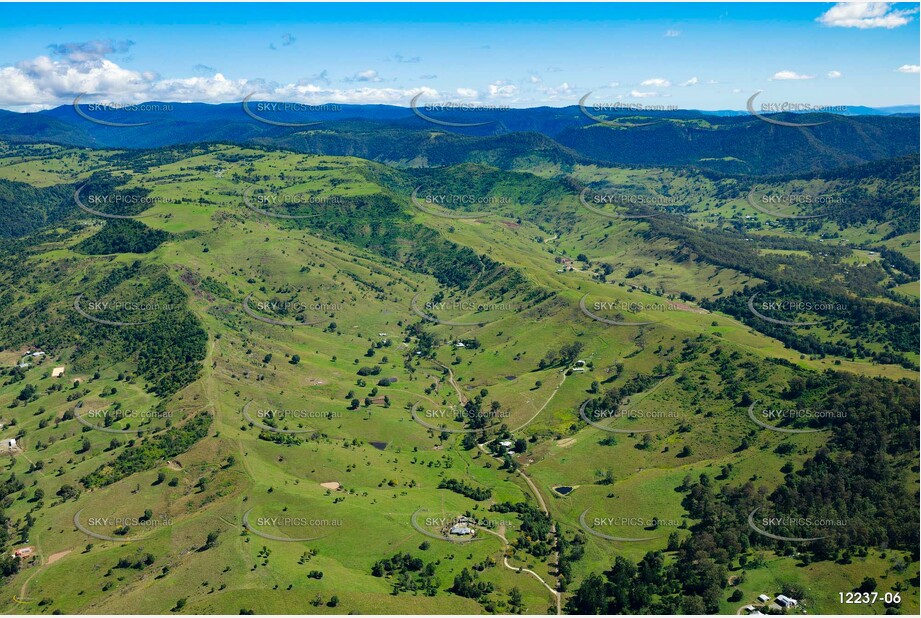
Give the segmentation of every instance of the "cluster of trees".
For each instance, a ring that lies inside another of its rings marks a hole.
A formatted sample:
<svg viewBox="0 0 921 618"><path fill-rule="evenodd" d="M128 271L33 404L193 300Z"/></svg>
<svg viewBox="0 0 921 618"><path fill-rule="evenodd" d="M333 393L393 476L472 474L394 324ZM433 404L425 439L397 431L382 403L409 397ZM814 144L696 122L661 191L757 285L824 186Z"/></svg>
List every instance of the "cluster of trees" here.
<svg viewBox="0 0 921 618"><path fill-rule="evenodd" d="M190 418L184 425L172 427L163 433L147 438L130 449L124 450L112 461L99 466L96 470L83 477L81 482L85 488L104 487L137 472L152 469L158 462L175 457L187 451L197 442L206 436L212 422L211 414L202 412Z"/></svg>
<svg viewBox="0 0 921 618"><path fill-rule="evenodd" d="M810 355L833 355L848 358L870 358L880 363L899 364L913 370L917 366L906 353L916 351L921 343L917 327L919 317L917 311L909 307L892 303L879 302L837 293L819 293L799 285L782 282L776 287L765 285L743 290L712 302L702 302L703 306L729 314L759 331L782 342L789 347ZM759 294L756 304L762 299L780 298L790 302L815 303L829 303L842 308L824 312L808 313L792 310L758 310L771 318L793 322L832 320L842 336L834 342L822 339L807 329L769 322L752 314L748 307L748 302L752 294ZM883 350L871 348L868 344L882 344Z"/></svg>
<svg viewBox="0 0 921 618"><path fill-rule="evenodd" d="M89 255L105 255L119 253L135 253L140 254L150 252L169 239L170 234L164 231L153 229L138 221L130 220L107 220L103 228L95 234L75 245L74 250Z"/></svg>
<svg viewBox="0 0 921 618"><path fill-rule="evenodd" d="M464 421L466 428L472 430L485 430L495 425L501 406L500 402L493 400L489 406L489 410L484 409L485 398L482 392L476 395L465 403L462 411L458 409L458 415L455 419ZM463 445L468 450L476 446L476 434L467 433ZM505 425L500 424L499 432L507 431Z"/></svg>
<svg viewBox="0 0 921 618"><path fill-rule="evenodd" d="M704 537L691 537L677 550L675 561L666 567L663 551L648 552L637 565L621 556L616 558L611 568L600 575L594 573L585 578L566 605L567 613L594 615L629 614L685 614L698 615L717 612L726 580L726 568L709 555L708 551L715 548L711 538Z"/></svg>
<svg viewBox="0 0 921 618"><path fill-rule="evenodd" d="M319 229L335 237L401 263L409 269L434 276L443 285L466 289L481 270L499 269L500 265L485 257L480 257L472 250L449 241L433 229L413 223L405 208L386 194L352 196L346 203L320 203L314 209L320 216L298 220L296 224Z"/></svg>
<svg viewBox="0 0 921 618"><path fill-rule="evenodd" d="M0 239L18 238L34 232L41 227L60 220L75 209L72 198L74 188L67 185L60 185L45 187L37 187L24 183L0 179Z"/></svg>
<svg viewBox="0 0 921 618"><path fill-rule="evenodd" d="M477 501L481 501L490 499L492 495L491 489L487 488L480 488L469 485L465 482L457 479L443 479L439 484L438 489L447 489Z"/></svg>
<svg viewBox="0 0 921 618"><path fill-rule="evenodd" d="M584 348L584 343L576 341L568 344L564 344L558 351L549 350L539 363L539 368L543 369L556 366L563 366L571 364L576 360Z"/></svg>
<svg viewBox="0 0 921 618"><path fill-rule="evenodd" d="M276 431L261 430L258 436L259 439L280 445L289 446L296 446L302 444L303 440L296 434L285 433Z"/></svg>
<svg viewBox="0 0 921 618"><path fill-rule="evenodd" d="M437 594L439 583L435 576L435 568L437 563L425 563L421 558L415 557L408 553L402 554L397 553L392 556L373 563L371 572L373 576L391 578L393 586L393 595L402 592L415 592L420 591L429 596Z"/></svg>
<svg viewBox="0 0 921 618"><path fill-rule="evenodd" d="M617 412L622 402L632 395L649 390L658 381L665 376L658 374L637 374L629 379L620 387L608 389L600 396L594 399L586 405L585 414L594 420L604 420L598 414L599 409L604 411L604 417L608 417Z"/></svg>
<svg viewBox="0 0 921 618"><path fill-rule="evenodd" d="M537 507L525 502L512 503L504 502L492 506L490 510L499 513L506 513L513 512L518 514L521 520L520 533L513 543L516 548L526 552L537 558L547 556L553 551L553 519Z"/></svg>
<svg viewBox="0 0 921 618"><path fill-rule="evenodd" d="M450 591L457 595L481 601L494 590L494 584L480 580L478 574L469 570L465 567L455 578Z"/></svg>
<svg viewBox="0 0 921 618"><path fill-rule="evenodd" d="M12 504L13 499L12 494L21 491L25 486L23 482L16 477L15 473L11 473L9 477L0 483L0 549L6 548L11 538L11 521L3 511ZM20 559L12 557L11 552L3 551L0 557L0 578L7 577L16 574L20 567Z"/></svg>
<svg viewBox="0 0 921 618"><path fill-rule="evenodd" d="M557 569L559 588L562 592L567 590L572 580L572 567L573 563L581 560L585 552L585 535L578 531L574 536L572 540L567 539L564 534L557 534L557 548L558 552Z"/></svg>

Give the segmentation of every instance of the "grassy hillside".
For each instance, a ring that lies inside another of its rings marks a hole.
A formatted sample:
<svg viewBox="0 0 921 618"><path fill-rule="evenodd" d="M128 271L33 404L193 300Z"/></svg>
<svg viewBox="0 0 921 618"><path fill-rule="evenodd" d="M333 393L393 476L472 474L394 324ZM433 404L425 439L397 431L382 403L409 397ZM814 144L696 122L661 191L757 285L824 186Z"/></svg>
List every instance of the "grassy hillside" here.
<svg viewBox="0 0 921 618"><path fill-rule="evenodd" d="M761 594L795 593L809 613L884 612L884 606L841 606L837 598L872 578L878 592L899 592L899 613L919 612L917 536L917 308L909 287L917 284L917 227L907 223L917 207L917 159L807 176L758 178L682 169L608 167L573 158L435 158L404 168L356 157L213 144L142 151L81 151L53 146L6 146L0 182L25 188L38 225L7 226L0 261L0 434L6 450L0 484L0 544L5 553L31 545L34 558L2 560L0 590L20 613L497 613L735 612ZM848 212L831 211L821 225L764 214L747 201L751 191L848 195ZM831 317L786 306L761 313L794 325L766 321L747 310L751 294L793 300L809 295L849 306ZM747 525L753 509L798 520L771 531L784 537L824 537L820 542L778 541ZM450 530L469 521L473 539ZM882 217L867 204L886 202Z"/></svg>

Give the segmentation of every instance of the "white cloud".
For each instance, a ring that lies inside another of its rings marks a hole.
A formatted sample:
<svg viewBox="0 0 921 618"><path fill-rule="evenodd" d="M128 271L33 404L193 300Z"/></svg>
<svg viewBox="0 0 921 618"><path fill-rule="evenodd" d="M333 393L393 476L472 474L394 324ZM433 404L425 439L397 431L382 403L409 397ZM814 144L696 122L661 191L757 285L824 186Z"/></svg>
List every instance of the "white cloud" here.
<svg viewBox="0 0 921 618"><path fill-rule="evenodd" d="M691 86L697 85L699 83L699 79L695 76L686 81L681 83L680 86L686 87Z"/></svg>
<svg viewBox="0 0 921 618"><path fill-rule="evenodd" d="M640 83L641 86L664 87L669 87L672 85L668 80L660 78L652 78L644 81Z"/></svg>
<svg viewBox="0 0 921 618"><path fill-rule="evenodd" d="M612 88L619 87L621 84L619 82L615 81L613 82L612 82L607 86Z"/></svg>
<svg viewBox="0 0 921 618"><path fill-rule="evenodd" d="M364 87L352 89L336 89L322 88L312 84L296 85L289 85L266 88L265 94L259 97L264 101L266 98L315 104L326 103L382 104L408 105L410 99L414 96L421 93L427 98L440 96L437 90L425 87L408 89ZM238 96L223 99L223 101L237 101L243 98Z"/></svg>
<svg viewBox="0 0 921 618"><path fill-rule="evenodd" d="M657 92L644 92L635 90L631 90L630 95L628 96L635 98L651 98L663 96Z"/></svg>
<svg viewBox="0 0 921 618"><path fill-rule="evenodd" d="M734 94L737 94L742 92L742 90L738 88L736 88L732 90L733 95Z"/></svg>
<svg viewBox="0 0 921 618"><path fill-rule="evenodd" d="M834 27L845 27L862 29L879 28L891 29L905 25L912 20L911 15L918 12L918 9L897 10L892 7L892 3L884 2L839 2L819 17L817 21L827 26Z"/></svg>
<svg viewBox="0 0 921 618"><path fill-rule="evenodd" d="M680 31L672 29L667 29L664 35L664 36L670 38L679 37L681 33Z"/></svg>
<svg viewBox="0 0 921 618"><path fill-rule="evenodd" d="M537 84L542 82L541 78L539 76L535 75L531 75L530 77L529 75L529 82L533 84Z"/></svg>
<svg viewBox="0 0 921 618"><path fill-rule="evenodd" d="M362 82L379 82L383 81L376 70L370 69L356 73L345 81Z"/></svg>
<svg viewBox="0 0 921 618"><path fill-rule="evenodd" d="M154 100L170 102L200 102L213 103L238 102L251 93L263 100L293 101L312 104L329 103L352 103L407 104L414 95L423 93L428 97L439 97L438 91L430 88L383 88L366 86L347 89L330 88L325 72L293 83L278 83L257 79L230 79L221 73L205 76L163 79L156 72L128 70L107 59L92 56L95 50L103 54L119 52L118 46L105 47L92 43L87 45L71 44L67 47L54 50L54 57L42 56L0 68L0 106L23 111L34 111L71 103L76 95L87 92L84 102L104 102L135 103ZM356 74L355 81L373 82L381 81L374 70Z"/></svg>
<svg viewBox="0 0 921 618"><path fill-rule="evenodd" d="M570 98L574 95L573 87L568 82L564 82L555 87L545 87L540 89L547 99Z"/></svg>
<svg viewBox="0 0 921 618"><path fill-rule="evenodd" d="M774 76L770 79L775 80L805 80L814 79L815 76L809 75L799 74L793 71L786 70L782 70L774 74Z"/></svg>
<svg viewBox="0 0 921 618"><path fill-rule="evenodd" d="M104 93L119 97L122 101L139 102L152 99L145 94L157 78L155 73L126 70L106 59L83 62L71 62L67 60L55 60L47 56L40 56L32 60L23 61L14 65L0 68L0 104L38 106L65 102L84 92Z"/></svg>
<svg viewBox="0 0 921 618"><path fill-rule="evenodd" d="M836 79L842 77L842 73L836 70L832 70L827 73L827 77L830 79Z"/></svg>
<svg viewBox="0 0 921 618"><path fill-rule="evenodd" d="M459 96L466 98L475 98L479 96L479 94L477 90L469 88L457 88L456 91Z"/></svg>
<svg viewBox="0 0 921 618"><path fill-rule="evenodd" d="M897 71L903 73L916 74L921 73L921 66L917 65L913 65L905 64L898 68Z"/></svg>
<svg viewBox="0 0 921 618"><path fill-rule="evenodd" d="M501 97L505 98L514 96L519 89L515 86L503 81L496 81L488 86L488 90L490 97Z"/></svg>

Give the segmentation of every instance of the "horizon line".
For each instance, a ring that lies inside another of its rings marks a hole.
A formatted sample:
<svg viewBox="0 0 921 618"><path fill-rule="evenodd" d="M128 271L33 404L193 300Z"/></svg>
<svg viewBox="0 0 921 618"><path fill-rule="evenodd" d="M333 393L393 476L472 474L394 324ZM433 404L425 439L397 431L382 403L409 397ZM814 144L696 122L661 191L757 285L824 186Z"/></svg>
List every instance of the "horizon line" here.
<svg viewBox="0 0 921 618"><path fill-rule="evenodd" d="M651 104L617 101L585 106L591 108L602 104L605 109L595 111L602 113L614 113L637 112L641 113L710 112L733 112L745 115L752 115L744 106L738 109L730 107L709 109L663 104ZM435 110L445 112L465 112L490 113L544 109L556 109L579 108L581 103L577 102L557 106L549 104L518 107L506 104L485 103L481 101L458 101L444 100L436 102L442 105L448 103L456 105L485 108L473 110L455 109ZM310 102L267 98L255 99L251 103L278 103L299 105L311 108L339 107L383 107L403 109L411 113L416 108L410 103L370 103L327 101L323 102ZM234 105L244 105L244 100L236 100L215 102L207 101L181 100L148 99L140 101L118 103L116 107L108 111L123 111L117 108L127 108L155 103L174 105L206 105L211 106ZM824 108L862 108L872 110L884 110L896 108L917 108L921 113L921 103L902 103L877 106L873 105L839 103L841 104L822 104ZM76 103L70 102L29 111L21 111L0 105L0 110L21 114L33 114L46 112L68 107L74 107ZM763 114L792 113L798 114L809 113L835 114L837 112L819 109L807 111L770 111ZM110 101L80 102L76 104L80 107L92 105L107 105L114 102ZM323 112L336 110L308 109L303 111ZM297 110L286 110L295 114Z"/></svg>

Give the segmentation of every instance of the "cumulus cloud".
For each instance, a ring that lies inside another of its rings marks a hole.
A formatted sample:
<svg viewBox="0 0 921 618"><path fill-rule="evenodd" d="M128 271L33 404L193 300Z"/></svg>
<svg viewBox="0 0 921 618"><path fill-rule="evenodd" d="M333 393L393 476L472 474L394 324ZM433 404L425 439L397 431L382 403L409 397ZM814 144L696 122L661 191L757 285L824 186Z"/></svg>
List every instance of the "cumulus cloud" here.
<svg viewBox="0 0 921 618"><path fill-rule="evenodd" d="M398 104L408 105L411 98L418 94L422 94L427 98L431 97L436 98L440 96L437 90L425 87L408 89L396 88L365 87L350 89L338 89L321 87L314 84L302 84L290 85L267 85L264 91L260 91L260 99L265 100L281 100L302 102L312 104L328 103L359 104ZM235 101L243 99L239 96L224 99L226 101Z"/></svg>
<svg viewBox="0 0 921 618"><path fill-rule="evenodd" d="M518 91L518 87L503 81L496 81L488 86L488 92L490 97L501 98L505 98L515 96Z"/></svg>
<svg viewBox="0 0 921 618"><path fill-rule="evenodd" d="M554 87L544 87L539 90L544 94L546 99L551 100L562 98L571 98L575 94L572 86L568 82L564 82Z"/></svg>
<svg viewBox="0 0 921 618"><path fill-rule="evenodd" d="M533 84L537 84L542 82L541 78L537 75L530 75L528 79L529 79L529 82Z"/></svg>
<svg viewBox="0 0 921 618"><path fill-rule="evenodd" d="M383 81L376 70L370 69L355 73L352 77L346 79L346 81L353 82L379 82Z"/></svg>
<svg viewBox="0 0 921 618"><path fill-rule="evenodd" d="M233 100L240 94L246 95L255 90L260 90L261 83L227 79L223 74L218 73L211 77L199 77L168 79L161 80L150 85L147 96L153 100L196 101Z"/></svg>
<svg viewBox="0 0 921 618"><path fill-rule="evenodd" d="M469 98L474 99L480 95L476 89L468 88L457 88L456 91L458 95L465 98Z"/></svg>
<svg viewBox="0 0 921 618"><path fill-rule="evenodd" d="M695 76L682 83L679 85L685 87L697 85L699 81L698 77Z"/></svg>
<svg viewBox="0 0 921 618"><path fill-rule="evenodd" d="M892 29L908 24L912 19L911 15L918 12L918 9L911 9L897 10L889 2L839 2L815 20L825 25L832 27L843 27L863 29L880 28Z"/></svg>
<svg viewBox="0 0 921 618"><path fill-rule="evenodd" d="M232 79L206 65L195 66L195 73L206 73L189 77L164 79L155 72L127 69L106 58L108 54L126 50L131 44L93 41L82 44L65 44L54 46L51 54L0 68L0 106L21 111L33 111L71 103L78 94L87 93L83 102L106 102L135 103L154 100L177 102L237 102L253 92L262 100L296 101L310 104L331 103L370 103L407 105L412 97L420 93L435 97L439 91L427 87L401 88L372 87L371 83L383 81L373 69L357 73L352 81L361 82L362 87L344 88L331 88L327 71L290 83L267 82L260 79Z"/></svg>
<svg viewBox="0 0 921 618"><path fill-rule="evenodd" d="M667 29L664 35L664 36L670 38L679 37L681 34L681 32L677 30L671 29Z"/></svg>
<svg viewBox="0 0 921 618"><path fill-rule="evenodd" d="M842 77L842 73L838 71L834 70L827 72L827 77L830 79L836 79Z"/></svg>
<svg viewBox="0 0 921 618"><path fill-rule="evenodd" d="M641 86L662 87L669 87L672 85L668 80L660 78L652 78L644 81L640 83Z"/></svg>
<svg viewBox="0 0 921 618"><path fill-rule="evenodd" d="M799 74L793 71L786 70L782 70L775 73L771 79L779 81L786 80L805 80L814 79L814 75Z"/></svg>
<svg viewBox="0 0 921 618"><path fill-rule="evenodd" d="M14 65L0 68L0 104L38 106L65 102L84 92L109 94L134 102L149 100L145 94L158 78L155 73L126 70L106 59L85 63L73 63L41 56L33 60L23 61Z"/></svg>
<svg viewBox="0 0 921 618"><path fill-rule="evenodd" d="M899 67L896 71L903 73L916 74L921 73L921 66L917 65L912 65L906 64Z"/></svg>
<svg viewBox="0 0 921 618"><path fill-rule="evenodd" d="M658 97L662 96L661 93L650 91L643 91L631 90L630 95L628 96L635 98L651 98Z"/></svg>

